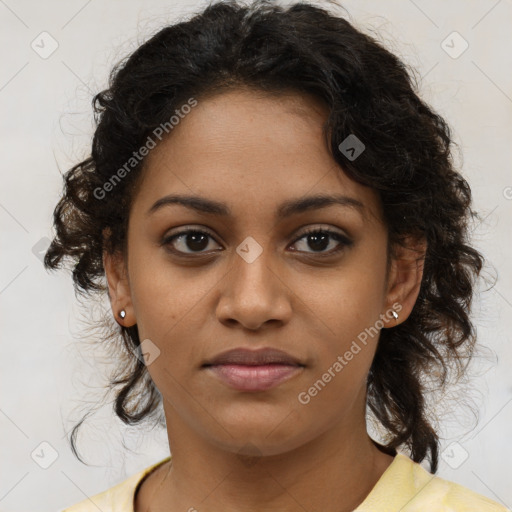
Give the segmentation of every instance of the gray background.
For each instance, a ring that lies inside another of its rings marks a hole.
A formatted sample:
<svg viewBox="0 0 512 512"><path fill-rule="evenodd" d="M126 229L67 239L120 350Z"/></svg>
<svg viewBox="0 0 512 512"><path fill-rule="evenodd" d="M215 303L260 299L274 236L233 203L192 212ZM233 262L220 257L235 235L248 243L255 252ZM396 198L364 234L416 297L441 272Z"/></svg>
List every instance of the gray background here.
<svg viewBox="0 0 512 512"><path fill-rule="evenodd" d="M93 94L106 86L109 69L167 22L172 22L205 4L201 2L69 0L44 2L0 0L0 93L2 154L0 198L0 224L3 236L0 257L1 370L0 421L1 433L0 510L15 512L28 510L55 511L99 492L168 455L165 431L128 429L115 420L108 405L99 409L82 430L80 447L91 466L82 465L70 452L65 433L100 399L108 360L79 340L85 311L75 299L70 276L64 271L47 275L39 258L51 234L51 214L63 185L58 169L63 171L87 156L93 128L90 103ZM485 275L498 274L498 282L491 291L483 291L476 304L475 319L481 344L491 350L476 358L468 403L476 399L478 422L465 405L465 395L449 394L440 406L443 455L438 474L512 507L511 469L512 381L512 307L511 242L512 185L511 160L512 93L510 24L512 3L506 0L344 1L354 24L366 31L376 30L381 40L420 72L422 96L448 120L462 154L455 153L456 162L472 186L476 206L484 219L473 227L474 242L489 260ZM48 56L52 44L59 46Z"/></svg>

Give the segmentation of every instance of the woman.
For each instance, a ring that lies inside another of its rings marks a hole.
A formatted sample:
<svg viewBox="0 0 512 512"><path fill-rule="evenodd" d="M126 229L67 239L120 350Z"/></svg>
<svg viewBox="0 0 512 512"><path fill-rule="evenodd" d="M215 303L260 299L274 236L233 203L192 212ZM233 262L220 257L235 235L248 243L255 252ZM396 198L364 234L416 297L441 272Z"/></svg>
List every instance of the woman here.
<svg viewBox="0 0 512 512"><path fill-rule="evenodd" d="M65 175L65 192L55 210L56 235L44 259L47 268L57 268L66 256L74 260L73 278L78 291L108 294L121 341L115 412L126 424L135 424L164 409L171 456L66 511L297 511L505 511L503 506L466 488L438 477L439 440L425 403L427 384L443 386L452 370L462 373L476 343L469 315L474 283L484 259L469 243L467 223L472 214L470 186L451 164L449 127L417 95L403 63L382 46L327 10L302 3L283 8L262 0L248 7L232 2L215 3L190 20L162 29L113 71L109 88L94 97L97 125L90 156ZM378 443L367 433L367 408L384 428L385 443ZM431 473L418 463L429 460Z"/></svg>

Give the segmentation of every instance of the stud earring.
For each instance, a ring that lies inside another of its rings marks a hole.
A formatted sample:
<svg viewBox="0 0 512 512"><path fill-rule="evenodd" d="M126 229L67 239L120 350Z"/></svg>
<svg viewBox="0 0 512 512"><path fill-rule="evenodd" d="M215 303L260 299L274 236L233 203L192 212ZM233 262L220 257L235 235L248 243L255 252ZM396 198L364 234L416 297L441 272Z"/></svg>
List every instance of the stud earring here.
<svg viewBox="0 0 512 512"><path fill-rule="evenodd" d="M392 310L392 314L396 321L398 320L398 316L399 316L397 312L394 310Z"/></svg>
<svg viewBox="0 0 512 512"><path fill-rule="evenodd" d="M126 317L126 313L124 309L119 312L119 316L123 319Z"/></svg>

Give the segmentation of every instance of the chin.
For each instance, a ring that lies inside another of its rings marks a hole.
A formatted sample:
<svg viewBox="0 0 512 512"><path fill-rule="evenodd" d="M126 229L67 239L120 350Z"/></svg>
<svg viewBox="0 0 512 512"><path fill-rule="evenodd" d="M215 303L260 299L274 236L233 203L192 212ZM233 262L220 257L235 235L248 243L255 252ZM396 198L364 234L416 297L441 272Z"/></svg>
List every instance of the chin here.
<svg viewBox="0 0 512 512"><path fill-rule="evenodd" d="M314 428L308 429L303 420L299 421L293 411L287 410L265 422L261 420L253 424L245 417L243 423L240 418L238 422L228 424L221 422L224 428L220 428L221 438L211 434L210 441L224 451L248 457L277 456L290 452L312 441L320 433L316 433L317 423Z"/></svg>

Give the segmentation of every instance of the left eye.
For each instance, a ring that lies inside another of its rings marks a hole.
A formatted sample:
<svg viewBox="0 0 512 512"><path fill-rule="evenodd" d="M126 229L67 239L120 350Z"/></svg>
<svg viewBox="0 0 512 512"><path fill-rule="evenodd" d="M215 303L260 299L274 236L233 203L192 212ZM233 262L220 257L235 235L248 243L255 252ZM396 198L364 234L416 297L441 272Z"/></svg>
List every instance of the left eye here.
<svg viewBox="0 0 512 512"><path fill-rule="evenodd" d="M298 242L305 238L307 240L306 244L315 249L317 249L311 252L314 254L325 249L325 245L329 240L329 238L333 239L338 243L338 247L332 250L325 252L320 252L320 254L324 254L331 255L340 252L345 247L352 245L352 241L342 234L334 231L323 229L314 229L308 231L299 237L294 243Z"/></svg>
<svg viewBox="0 0 512 512"><path fill-rule="evenodd" d="M348 238L340 233L325 229L314 229L308 231L295 240L293 245L305 239L305 244L314 249L313 251L297 251L313 254L317 253L331 255L340 251L345 247L351 246L354 243ZM175 234L168 237L163 240L162 245L171 247L171 251L178 254L201 254L208 247L209 239L214 239L209 233L197 230L187 230ZM324 251L333 240L337 241L338 247L329 251ZM181 249L176 247L181 245ZM189 248L190 252L185 251Z"/></svg>

